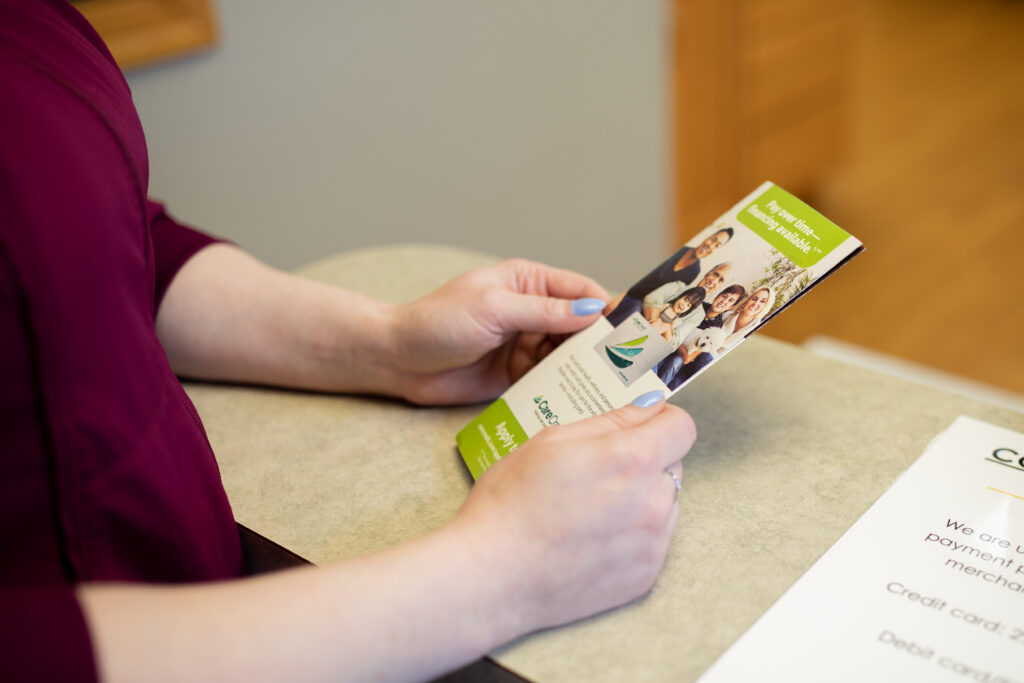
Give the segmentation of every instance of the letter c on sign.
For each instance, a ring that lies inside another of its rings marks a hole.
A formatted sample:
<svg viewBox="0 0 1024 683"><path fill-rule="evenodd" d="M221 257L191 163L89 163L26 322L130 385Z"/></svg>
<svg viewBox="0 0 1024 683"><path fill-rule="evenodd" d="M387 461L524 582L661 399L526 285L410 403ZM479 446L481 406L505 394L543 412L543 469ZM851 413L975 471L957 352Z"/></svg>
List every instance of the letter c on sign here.
<svg viewBox="0 0 1024 683"><path fill-rule="evenodd" d="M1009 458L999 455L1002 453L1009 453L1015 456L1019 455L1018 452L1008 448L997 448L992 453L992 457L1002 462L1009 463L1015 462L1013 458Z"/></svg>

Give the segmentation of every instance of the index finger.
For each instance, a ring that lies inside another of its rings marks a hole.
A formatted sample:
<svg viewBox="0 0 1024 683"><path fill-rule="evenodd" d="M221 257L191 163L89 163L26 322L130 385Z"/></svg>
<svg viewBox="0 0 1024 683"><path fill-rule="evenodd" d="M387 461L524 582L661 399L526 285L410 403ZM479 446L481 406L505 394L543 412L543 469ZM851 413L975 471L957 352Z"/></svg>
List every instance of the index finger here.
<svg viewBox="0 0 1024 683"><path fill-rule="evenodd" d="M585 297L599 298L605 301L610 299L608 292L594 280L576 272L526 260L517 259L505 263L514 270L519 292L540 295L563 299L573 299Z"/></svg>

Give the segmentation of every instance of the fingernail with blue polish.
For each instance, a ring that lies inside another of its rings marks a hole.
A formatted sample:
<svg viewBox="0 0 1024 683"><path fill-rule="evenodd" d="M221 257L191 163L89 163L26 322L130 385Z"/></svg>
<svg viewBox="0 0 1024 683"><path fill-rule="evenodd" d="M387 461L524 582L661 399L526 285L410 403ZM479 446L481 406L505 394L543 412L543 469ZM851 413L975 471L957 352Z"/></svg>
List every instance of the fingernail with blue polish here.
<svg viewBox="0 0 1024 683"><path fill-rule="evenodd" d="M604 308L605 304L602 300L594 298L582 298L572 301L571 308L574 315L581 316L586 316L600 311Z"/></svg>
<svg viewBox="0 0 1024 683"><path fill-rule="evenodd" d="M653 390L637 396L632 402L633 405L643 408L647 408L652 406L659 402L664 396L664 392L660 390Z"/></svg>

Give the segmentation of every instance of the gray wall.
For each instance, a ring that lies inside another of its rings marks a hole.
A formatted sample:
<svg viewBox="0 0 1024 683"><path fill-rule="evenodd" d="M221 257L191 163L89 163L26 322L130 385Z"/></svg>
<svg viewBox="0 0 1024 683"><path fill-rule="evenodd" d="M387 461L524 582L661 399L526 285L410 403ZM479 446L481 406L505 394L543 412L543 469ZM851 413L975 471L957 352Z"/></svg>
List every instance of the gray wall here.
<svg viewBox="0 0 1024 683"><path fill-rule="evenodd" d="M584 271L611 287L626 286L662 258L668 248L665 15L661 0L575 0L496 2L461 0L270 1L266 0L217 0L224 39L214 52L135 72L128 77L151 147L151 194L166 200L177 217L236 241L269 263L288 269L343 250L381 243L423 242L455 244L505 256L522 256Z"/></svg>

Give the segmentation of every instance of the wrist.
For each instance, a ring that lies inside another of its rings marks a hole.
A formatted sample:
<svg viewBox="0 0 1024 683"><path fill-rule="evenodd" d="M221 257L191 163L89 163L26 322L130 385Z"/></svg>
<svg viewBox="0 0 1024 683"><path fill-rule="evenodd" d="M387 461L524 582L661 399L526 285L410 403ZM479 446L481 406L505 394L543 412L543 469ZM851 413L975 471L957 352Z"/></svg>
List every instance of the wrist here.
<svg viewBox="0 0 1024 683"><path fill-rule="evenodd" d="M405 373L402 368L405 353L402 348L403 330L403 304L388 303L375 301L373 309L365 321L366 327L361 333L358 342L363 346L362 355L367 369L372 371L371 384L363 389L368 392L402 398Z"/></svg>
<svg viewBox="0 0 1024 683"><path fill-rule="evenodd" d="M321 373L319 379L313 378L314 387L334 392L372 394L398 396L401 387L395 361L398 354L396 340L396 305L382 302L345 292L332 302L326 324L317 325L321 332L313 336L312 353L315 360L313 373Z"/></svg>
<svg viewBox="0 0 1024 683"><path fill-rule="evenodd" d="M459 549L458 553L466 568L465 583L476 587L474 600L480 607L479 613L483 619L479 629L489 642L488 650L548 625L540 611L533 606L536 589L523 556L529 550L521 546L500 525L498 520L489 521L474 514L471 518L461 513L442 530Z"/></svg>
<svg viewBox="0 0 1024 683"><path fill-rule="evenodd" d="M451 400L446 391L446 371L456 369L457 363L452 362L451 351L460 342L450 320L444 325L432 316L437 312L417 301L388 306L382 313L381 328L383 336L381 340L382 352L378 359L382 367L382 385L388 389L385 393L419 405L437 405Z"/></svg>
<svg viewBox="0 0 1024 683"><path fill-rule="evenodd" d="M375 314L377 354L374 360L377 365L377 377L379 384L372 388L373 393L381 393L415 403L423 402L416 398L417 383L421 374L419 366L426 360L422 344L417 344L418 335L421 334L422 326L416 323L417 312L412 302L398 304L384 304Z"/></svg>

